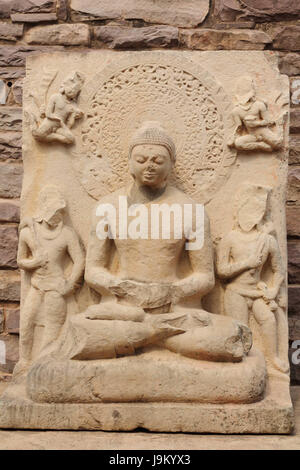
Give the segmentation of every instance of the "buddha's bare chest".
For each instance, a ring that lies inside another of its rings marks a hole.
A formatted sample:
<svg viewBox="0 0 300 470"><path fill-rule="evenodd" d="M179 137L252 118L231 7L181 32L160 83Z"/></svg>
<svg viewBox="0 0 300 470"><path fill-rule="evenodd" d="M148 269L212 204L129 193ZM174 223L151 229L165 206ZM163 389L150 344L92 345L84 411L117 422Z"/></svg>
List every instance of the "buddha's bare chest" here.
<svg viewBox="0 0 300 470"><path fill-rule="evenodd" d="M177 259L184 247L185 239L176 239L138 239L137 240L131 239L120 240L119 238L115 240L116 247L121 259L132 259L133 262L139 262L145 263L146 259L152 263L158 264L167 260Z"/></svg>

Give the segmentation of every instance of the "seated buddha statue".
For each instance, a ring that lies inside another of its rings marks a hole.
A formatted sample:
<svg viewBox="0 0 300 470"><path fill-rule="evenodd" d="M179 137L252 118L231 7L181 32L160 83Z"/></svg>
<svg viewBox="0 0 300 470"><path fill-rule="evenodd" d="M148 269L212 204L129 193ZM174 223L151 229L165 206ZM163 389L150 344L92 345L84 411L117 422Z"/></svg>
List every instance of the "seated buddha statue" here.
<svg viewBox="0 0 300 470"><path fill-rule="evenodd" d="M100 200L94 212L86 262L85 279L89 286L101 295L101 302L88 308L76 321L95 320L88 323L97 337L93 343L96 349L91 352L89 346L75 355L79 358L106 358L134 354L136 350L146 345L157 343L170 350L193 358L232 361L240 361L251 346L251 332L245 325L224 316L210 314L201 308L201 298L214 287L214 271L212 242L207 214L200 220L204 234L202 243L195 247L198 227L196 203L184 193L168 184L168 177L175 162L175 144L159 123L147 122L137 131L130 143L129 166L133 181L129 187L124 187ZM174 207L184 213L185 206L191 208L190 221L186 220L185 227L174 214L175 226L169 217L170 230L166 238L162 232L164 227L160 227L154 239L155 226L154 206L167 209ZM143 218L142 225L147 225L145 234L131 234L129 226L138 210ZM101 208L113 208L115 217L104 216L100 219ZM129 233L122 233L122 219L125 223ZM106 225L106 231L100 235L101 225Z"/></svg>
<svg viewBox="0 0 300 470"><path fill-rule="evenodd" d="M168 184L168 179L175 162L176 152L173 140L159 123L147 122L140 127L132 138L129 147L129 167L133 183L101 198L94 209L87 251L85 278L86 283L101 296L100 302L90 306L83 312L70 317L60 338L60 342L56 349L57 365L47 364L52 370L47 377L62 373L62 361L68 362L69 385L66 393L66 374L64 374L64 390L58 391L60 380L56 380L51 387L44 375L38 379L37 368L29 378L29 390L33 399L50 401L67 394L66 400L104 401L109 400L133 401L166 399L177 400L180 393L169 381L176 376L181 388L184 382L190 400L207 400L216 393L220 400L229 401L258 400L264 389L265 367L263 357L247 358L253 342L250 327L229 316L210 313L202 308L201 299L214 288L214 260L209 220L202 205L198 204L180 190ZM163 217L153 217L157 210L169 211L169 227L165 227L166 219L157 227ZM236 382L247 382L238 398L234 398L237 388ZM89 373L92 382L99 381L93 387L93 396L86 389ZM223 376L221 389L215 388L216 373ZM195 374L204 385L205 390L200 393ZM138 380L138 384L132 390L129 385ZM123 378L127 385L119 389ZM152 392L157 385L160 391ZM132 373L131 379L124 376ZM138 392L139 386L146 389ZM118 384L115 389L111 383ZM183 220L178 214L184 214ZM227 367L229 372L225 380Z"/></svg>

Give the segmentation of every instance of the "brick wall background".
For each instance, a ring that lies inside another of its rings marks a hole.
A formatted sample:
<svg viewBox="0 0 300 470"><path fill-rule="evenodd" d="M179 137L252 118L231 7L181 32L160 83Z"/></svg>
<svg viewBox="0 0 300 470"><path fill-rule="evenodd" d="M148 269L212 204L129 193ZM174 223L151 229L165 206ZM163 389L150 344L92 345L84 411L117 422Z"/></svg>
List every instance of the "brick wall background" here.
<svg viewBox="0 0 300 470"><path fill-rule="evenodd" d="M75 50L89 48L141 49L166 48L209 50L246 50L271 50L278 51L281 72L290 76L291 96L291 111L289 177L287 201L289 304L290 343L300 338L300 217L300 0L0 0L0 349L5 342L6 354L6 364L0 364L0 380L9 380L18 356L20 277L16 262L19 214L19 201L22 178L21 131L22 121L22 80L25 74L25 60L28 55L51 50ZM293 383L300 383L300 366L291 364Z"/></svg>

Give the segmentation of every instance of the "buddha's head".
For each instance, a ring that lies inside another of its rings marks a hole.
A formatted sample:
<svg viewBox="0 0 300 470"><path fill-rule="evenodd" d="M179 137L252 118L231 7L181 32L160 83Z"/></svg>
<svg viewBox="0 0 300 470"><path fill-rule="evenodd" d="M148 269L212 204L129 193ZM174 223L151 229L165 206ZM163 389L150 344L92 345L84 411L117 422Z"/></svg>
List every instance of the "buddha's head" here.
<svg viewBox="0 0 300 470"><path fill-rule="evenodd" d="M160 124L156 122L144 122L131 139L129 153L129 166L131 174L138 185L147 186L154 188L160 188L165 186L169 175L175 162L175 145L173 141Z"/></svg>
<svg viewBox="0 0 300 470"><path fill-rule="evenodd" d="M49 225L53 227L57 226L63 219L63 212L66 206L65 201L61 194L56 187L57 186L47 185L42 190L39 195L39 214L38 221L45 221Z"/></svg>

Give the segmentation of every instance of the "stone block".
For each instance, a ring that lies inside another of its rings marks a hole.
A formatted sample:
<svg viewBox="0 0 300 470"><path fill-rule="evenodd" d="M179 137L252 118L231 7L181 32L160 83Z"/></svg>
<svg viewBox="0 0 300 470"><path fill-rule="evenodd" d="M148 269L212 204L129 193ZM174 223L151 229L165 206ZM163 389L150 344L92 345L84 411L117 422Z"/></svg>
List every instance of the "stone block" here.
<svg viewBox="0 0 300 470"><path fill-rule="evenodd" d="M287 51L300 51L300 25L291 25L289 26L285 26L279 29L276 33L273 39L273 48L275 49Z"/></svg>
<svg viewBox="0 0 300 470"><path fill-rule="evenodd" d="M25 35L25 39L28 44L57 45L61 45L74 46L79 45L84 46L88 46L90 42L90 33L89 28L86 24L65 24L41 26L37 26L30 29Z"/></svg>
<svg viewBox="0 0 300 470"><path fill-rule="evenodd" d="M290 284L300 284L300 241L296 240L290 240L288 243L288 280ZM300 226L299 221L300 219L298 219L299 231L300 232ZM299 234L300 237L300 233Z"/></svg>
<svg viewBox="0 0 300 470"><path fill-rule="evenodd" d="M290 114L290 132L293 133L300 133L300 109L294 108L292 108Z"/></svg>
<svg viewBox="0 0 300 470"><path fill-rule="evenodd" d="M300 316L300 286L289 286L288 291L288 310L289 316Z"/></svg>
<svg viewBox="0 0 300 470"><path fill-rule="evenodd" d="M13 0L0 0L0 18L9 18L10 16L12 1Z"/></svg>
<svg viewBox="0 0 300 470"><path fill-rule="evenodd" d="M0 202L0 222L19 222L20 218L20 210L19 206L15 203L9 202Z"/></svg>
<svg viewBox="0 0 300 470"><path fill-rule="evenodd" d="M16 302L20 301L20 273L16 270L0 270L0 300L8 302Z"/></svg>
<svg viewBox="0 0 300 470"><path fill-rule="evenodd" d="M68 0L57 0L57 16L60 21L66 21L68 16Z"/></svg>
<svg viewBox="0 0 300 470"><path fill-rule="evenodd" d="M30 13L46 13L50 12L55 11L56 4L56 0L11 0L11 12Z"/></svg>
<svg viewBox="0 0 300 470"><path fill-rule="evenodd" d="M202 29L192 29L180 30L179 38L182 45L191 49L206 50L219 50L224 49L228 50L232 49L241 50L261 50L265 48L267 44L271 43L270 37L265 33L261 31L251 30L217 30L200 28Z"/></svg>
<svg viewBox="0 0 300 470"><path fill-rule="evenodd" d="M0 131L21 131L22 129L22 109L19 107L6 107L2 106L4 107L0 107Z"/></svg>
<svg viewBox="0 0 300 470"><path fill-rule="evenodd" d="M25 68L23 67L0 67L0 77L1 79L10 81L16 79L22 78L25 77Z"/></svg>
<svg viewBox="0 0 300 470"><path fill-rule="evenodd" d="M121 48L127 48L165 47L176 46L178 43L178 29L171 26L153 26L137 28L127 28L119 26L98 26L94 28L94 38L107 44L110 48L123 49Z"/></svg>
<svg viewBox="0 0 300 470"><path fill-rule="evenodd" d="M22 184L23 169L21 165L14 164L1 164L0 169L0 197L7 198L16 198L20 197Z"/></svg>
<svg viewBox="0 0 300 470"><path fill-rule="evenodd" d="M299 224L300 218L300 207L299 205L297 206L287 206L286 209L287 233L289 237L296 237L300 238L300 228Z"/></svg>
<svg viewBox="0 0 300 470"><path fill-rule="evenodd" d="M157 353L153 352L140 353L137 360L134 356L120 358L116 361L112 359L106 359L91 363L82 374L81 361L49 361L42 371L39 364L32 368L27 387L29 398L34 401L50 403L97 403L138 402L143 395L143 402L187 402L233 403L255 402L260 399L265 383L265 375L264 362L260 353L253 351L240 366L238 371L233 363L212 363L210 368L204 361L191 361L184 358L178 362L178 355L170 353L161 356L161 360L157 363ZM220 368L224 371L224 382L214 389L213 385L215 377L219 375ZM118 388L120 370L124 370L124 381L127 385L126 390ZM237 373L240 387L238 392L233 382L237 379ZM64 381L59 380L63 374ZM141 378L136 382L136 377Z"/></svg>
<svg viewBox="0 0 300 470"><path fill-rule="evenodd" d="M209 10L209 0L175 0L164 2L158 2L155 0L125 0L112 2L111 0L71 0L70 6L71 10L71 17L73 21L113 20L114 19L133 19L142 20L148 23L152 23L165 24L182 27L193 27L197 26L203 22L207 15Z"/></svg>
<svg viewBox="0 0 300 470"><path fill-rule="evenodd" d="M300 75L300 54L298 53L294 53L290 52L292 53L279 53L279 68L281 72L281 73L286 74L290 76L293 76Z"/></svg>
<svg viewBox="0 0 300 470"><path fill-rule="evenodd" d="M5 313L5 329L6 333L11 334L19 334L20 318L20 309L18 308L6 308Z"/></svg>
<svg viewBox="0 0 300 470"><path fill-rule="evenodd" d="M253 21L246 21L244 22L239 22L227 23L229 22L223 23L218 23L214 24L214 28L217 29L225 30L232 29L251 29L255 27L255 22Z"/></svg>
<svg viewBox="0 0 300 470"><path fill-rule="evenodd" d="M288 177L287 196L287 201L289 205L300 205L300 167L296 166L291 166L289 169Z"/></svg>
<svg viewBox="0 0 300 470"><path fill-rule="evenodd" d="M9 202L2 202L4 201L0 202L0 222L19 222L20 218L20 210L19 206L15 203Z"/></svg>
<svg viewBox="0 0 300 470"><path fill-rule="evenodd" d="M26 14L20 13L16 13L11 15L12 22L29 23L52 22L57 20L57 16L56 13L40 13L32 14L30 13Z"/></svg>
<svg viewBox="0 0 300 470"><path fill-rule="evenodd" d="M18 237L18 232L16 227L12 226L0 225L0 268L16 268L17 264L16 257L17 259Z"/></svg>
<svg viewBox="0 0 300 470"><path fill-rule="evenodd" d="M300 14L300 6L298 0L220 0L216 0L214 13L219 21L233 21L254 20L258 22L263 22L275 20L289 19L295 17Z"/></svg>
<svg viewBox="0 0 300 470"><path fill-rule="evenodd" d="M12 159L17 160L22 158L22 136L21 132L6 132L2 131L4 132L0 132L0 160L4 161L8 159Z"/></svg>
<svg viewBox="0 0 300 470"><path fill-rule="evenodd" d="M22 24L18 24L0 23L0 39L3 39L9 41L17 41L23 34L23 26Z"/></svg>
<svg viewBox="0 0 300 470"><path fill-rule="evenodd" d="M13 22L31 22L33 23L47 21L56 21L57 17L56 12L56 8L57 0L12 0L11 4L10 13L11 18Z"/></svg>
<svg viewBox="0 0 300 470"><path fill-rule="evenodd" d="M0 424L2 428L43 429L57 429L119 431L132 431L140 427L155 432L194 433L233 434L278 434L288 434L292 432L293 426L293 412L292 405L284 401L277 404L278 397L287 394L288 386L279 381L273 384L272 392L260 402L249 404L225 404L165 403L139 403L134 405L130 403L36 403L25 398L25 388L19 389L18 400L7 388L0 402Z"/></svg>

